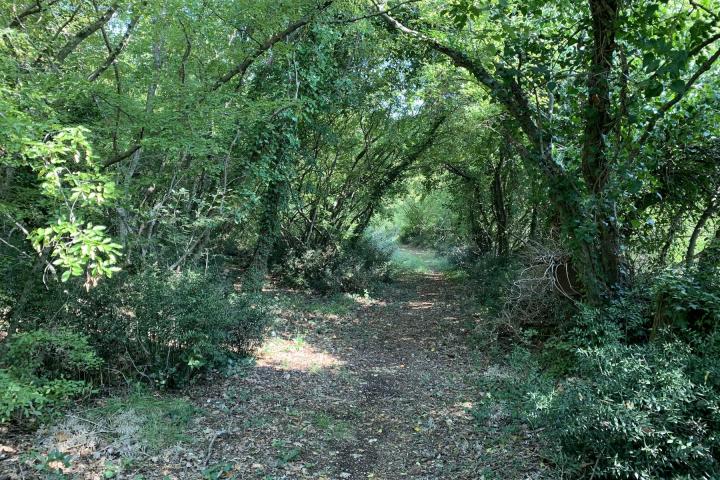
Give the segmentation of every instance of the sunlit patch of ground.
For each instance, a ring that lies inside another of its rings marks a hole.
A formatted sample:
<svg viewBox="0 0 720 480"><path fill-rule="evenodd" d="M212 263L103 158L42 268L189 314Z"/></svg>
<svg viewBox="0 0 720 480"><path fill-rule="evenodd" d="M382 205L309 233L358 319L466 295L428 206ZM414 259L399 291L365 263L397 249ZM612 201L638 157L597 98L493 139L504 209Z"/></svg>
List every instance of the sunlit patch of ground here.
<svg viewBox="0 0 720 480"><path fill-rule="evenodd" d="M440 256L435 251L418 249L406 246L397 249L393 254L391 261L394 266L402 272L407 272L427 274L435 274L451 270L450 262L444 257Z"/></svg>
<svg viewBox="0 0 720 480"><path fill-rule="evenodd" d="M387 302L383 300L373 298L367 295L351 295L350 297L359 305L364 307L375 306L383 307L387 306Z"/></svg>
<svg viewBox="0 0 720 480"><path fill-rule="evenodd" d="M316 373L320 371L336 369L342 366L346 363L329 353L320 350L308 344L301 335L292 339L274 337L266 341L260 349L256 365L274 368L274 369Z"/></svg>
<svg viewBox="0 0 720 480"><path fill-rule="evenodd" d="M430 309L434 306L434 302L412 301L407 303L408 307L413 310L425 310Z"/></svg>

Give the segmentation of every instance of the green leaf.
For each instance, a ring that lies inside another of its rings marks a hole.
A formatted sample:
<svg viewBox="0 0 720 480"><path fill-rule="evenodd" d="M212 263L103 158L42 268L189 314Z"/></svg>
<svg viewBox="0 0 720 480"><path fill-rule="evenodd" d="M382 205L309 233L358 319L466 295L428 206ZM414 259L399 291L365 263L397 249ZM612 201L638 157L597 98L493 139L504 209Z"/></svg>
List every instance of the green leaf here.
<svg viewBox="0 0 720 480"><path fill-rule="evenodd" d="M671 83L670 88L674 93L680 94L684 92L685 90L685 82L681 79L676 79Z"/></svg>
<svg viewBox="0 0 720 480"><path fill-rule="evenodd" d="M663 87L661 83L657 80L653 80L645 89L644 93L646 98L653 98L657 97L661 95L663 91Z"/></svg>

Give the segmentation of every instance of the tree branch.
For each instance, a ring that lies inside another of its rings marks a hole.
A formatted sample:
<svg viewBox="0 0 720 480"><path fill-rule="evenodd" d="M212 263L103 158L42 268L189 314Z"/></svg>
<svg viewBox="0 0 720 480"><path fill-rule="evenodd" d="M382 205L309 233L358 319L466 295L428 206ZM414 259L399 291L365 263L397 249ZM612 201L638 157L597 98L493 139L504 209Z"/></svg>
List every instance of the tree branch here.
<svg viewBox="0 0 720 480"><path fill-rule="evenodd" d="M41 0L36 0L33 5L29 6L21 12L13 16L14 17L8 26L11 28L17 28L22 27L22 22L25 18L35 14L40 13L60 0L53 0L44 5L43 6Z"/></svg>
<svg viewBox="0 0 720 480"><path fill-rule="evenodd" d="M104 62L88 77L88 81L93 82L112 65L125 47L129 41L133 29L139 21L140 14L136 14L131 20L123 36L118 44L110 53Z"/></svg>
<svg viewBox="0 0 720 480"><path fill-rule="evenodd" d="M407 27L387 13L381 13L380 15L390 27L418 40L449 58L455 66L465 69L480 83L486 87L494 98L503 105L518 122L523 131L528 137L538 153L541 166L549 175L557 177L562 174L561 168L552 159L549 149L550 139L532 119L530 106L522 89L513 76L508 73L506 68L501 65L494 65L499 77L504 79L504 82L499 81L486 68L463 52L445 45L417 31ZM384 5L376 4L379 11L385 10Z"/></svg>
<svg viewBox="0 0 720 480"><path fill-rule="evenodd" d="M654 129L657 123L667 112L684 98L691 88L703 74L709 70L717 59L720 58L720 48L711 57L706 60L690 78L686 83L682 91L678 93L671 99L661 106L656 113L648 122L639 140L636 144L636 152L646 142Z"/></svg>
<svg viewBox="0 0 720 480"><path fill-rule="evenodd" d="M299 29L311 22L313 15L324 10L330 6L334 0L325 0L323 4L312 14L290 24L283 30L274 34L266 39L256 50L249 55L241 62L216 81L210 90L214 91L237 76L239 76L241 80L252 63L275 45Z"/></svg>
<svg viewBox="0 0 720 480"><path fill-rule="evenodd" d="M106 168L115 164L133 155L137 151L141 148L141 144L135 144L125 151L120 153L117 155L108 159L103 163L102 167Z"/></svg>
<svg viewBox="0 0 720 480"><path fill-rule="evenodd" d="M112 17L117 9L118 4L114 3L103 15L94 22L82 29L65 44L55 56L55 61L58 63L63 63L64 61L77 47L81 43L87 38L104 26Z"/></svg>

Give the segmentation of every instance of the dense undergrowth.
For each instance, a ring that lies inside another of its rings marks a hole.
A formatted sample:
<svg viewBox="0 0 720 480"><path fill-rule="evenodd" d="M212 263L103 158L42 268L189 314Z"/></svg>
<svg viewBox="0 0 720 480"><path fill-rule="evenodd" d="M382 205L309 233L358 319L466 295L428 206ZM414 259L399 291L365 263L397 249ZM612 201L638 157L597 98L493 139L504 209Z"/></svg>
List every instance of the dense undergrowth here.
<svg viewBox="0 0 720 480"><path fill-rule="evenodd" d="M321 249L309 249L299 252L290 249L282 254L282 260L277 263L273 273L285 284L295 288L308 289L324 294L343 292L350 293L361 293L372 289L375 284L389 279L391 259L396 248L392 239L379 235L367 235L350 242L340 242Z"/></svg>
<svg viewBox="0 0 720 480"><path fill-rule="evenodd" d="M0 380L4 387L0 403L1 421L29 427L72 398L85 397L101 388L131 382L141 382L155 388L163 389L180 387L208 372L224 368L251 352L263 335L270 318L266 304L260 296L235 293L231 284L218 279L220 275L201 272L168 273L150 269L137 274L120 274L89 291L69 285L47 291L39 284L31 305L16 324L21 331L4 341L0 359Z"/></svg>
<svg viewBox="0 0 720 480"><path fill-rule="evenodd" d="M656 275L646 275L604 308L568 304L568 300L556 292L554 302L565 306L556 310L560 316L542 318L505 315L507 311L519 314L513 303L518 300L513 282L522 277L524 270L510 263L473 278L487 287L478 289L488 312L495 314L480 325L475 340L482 349L496 352L505 361L502 371L486 371L479 377L479 387L487 394L480 399L473 413L481 426L501 408L509 429L528 428L539 431L545 455L556 473L571 478L708 479L720 476L720 364L719 360L720 336L716 326L720 317L720 291L716 282L695 271L672 270ZM488 337L488 329L496 334Z"/></svg>
<svg viewBox="0 0 720 480"><path fill-rule="evenodd" d="M270 282L331 297L345 291L365 295L397 274L441 273L468 284L479 300L475 338L483 349L505 359L507 372L481 379L517 421L532 424L546 443L548 461L569 478L717 478L720 278L720 14L717 1L618 0L558 1L395 0L131 1L95 2L0 0L0 423L34 429L49 413L110 387L139 383L155 390L181 389L246 357L260 343L270 319L266 291ZM420 250L439 251L437 261Z"/></svg>

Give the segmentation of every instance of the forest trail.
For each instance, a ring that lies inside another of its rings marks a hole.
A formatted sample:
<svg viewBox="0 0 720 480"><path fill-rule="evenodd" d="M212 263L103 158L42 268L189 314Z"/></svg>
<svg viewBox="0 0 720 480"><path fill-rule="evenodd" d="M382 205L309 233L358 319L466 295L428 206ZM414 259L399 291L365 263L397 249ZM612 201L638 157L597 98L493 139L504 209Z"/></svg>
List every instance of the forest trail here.
<svg viewBox="0 0 720 480"><path fill-rule="evenodd" d="M266 341L259 347L256 359L176 393L145 392L134 398L132 393L100 399L66 413L63 418L34 434L15 436L9 444L12 455L0 454L0 479L34 478L32 468L24 465L23 458L46 458L49 465L58 465L54 451L68 460L63 478L189 479L327 480L352 479L537 479L542 469L536 441L531 431L512 429L508 414L494 396L478 388L481 375L504 375L499 360L472 347L469 337L477 334L474 298L467 282L452 281L442 273L443 262L428 252L402 248L393 261L405 271L373 295L339 295L327 297L277 288L265 291L275 308L275 324Z"/></svg>
<svg viewBox="0 0 720 480"><path fill-rule="evenodd" d="M477 366L466 343L468 320L462 304L468 292L439 273L407 275L383 289L380 298L355 297L356 304L342 315L320 311L303 315L289 313L286 324L263 347L256 367L243 378L230 378L204 392L208 407L213 408L210 430L231 432L216 440L208 463L227 462L248 467L242 478L398 479L479 478L483 449L470 412L477 395L473 383Z"/></svg>

